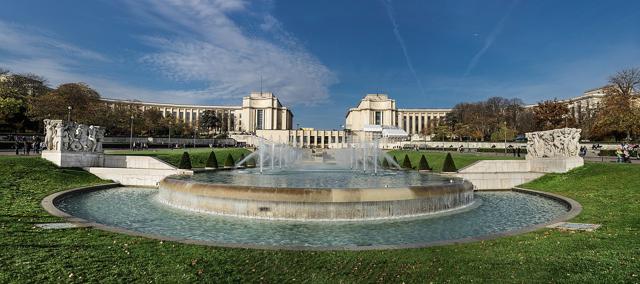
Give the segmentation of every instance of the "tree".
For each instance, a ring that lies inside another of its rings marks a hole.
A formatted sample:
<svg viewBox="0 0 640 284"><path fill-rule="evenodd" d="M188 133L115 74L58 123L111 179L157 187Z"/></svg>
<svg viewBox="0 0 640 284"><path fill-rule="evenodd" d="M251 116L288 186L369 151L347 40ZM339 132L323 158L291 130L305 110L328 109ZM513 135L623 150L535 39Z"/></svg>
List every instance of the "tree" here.
<svg viewBox="0 0 640 284"><path fill-rule="evenodd" d="M491 139L489 139L493 142L505 141L505 137L507 141L512 141L516 138L517 134L517 131L508 127L504 125L498 129L493 133L492 132Z"/></svg>
<svg viewBox="0 0 640 284"><path fill-rule="evenodd" d="M144 135L153 136L157 136L165 134L168 131L167 126L162 124L163 119L163 115L161 111L155 108L150 108L152 109L147 109L141 112L140 115L141 124L142 128L140 130L140 134Z"/></svg>
<svg viewBox="0 0 640 284"><path fill-rule="evenodd" d="M218 129L221 127L221 123L220 118L216 115L214 111L210 110L205 110L200 116L199 121L199 125L201 129L204 129L208 131L208 132L214 130Z"/></svg>
<svg viewBox="0 0 640 284"><path fill-rule="evenodd" d="M35 74L12 74L5 70L3 75L5 79L0 82L0 97L10 97L23 100L44 95L50 91L50 90L45 79Z"/></svg>
<svg viewBox="0 0 640 284"><path fill-rule="evenodd" d="M614 75L609 78L610 87L605 92L609 94L617 94L625 96L630 96L636 94L640 92L640 68L632 68L628 69L625 69L618 72Z"/></svg>
<svg viewBox="0 0 640 284"><path fill-rule="evenodd" d="M5 122L9 119L14 117L15 115L19 113L23 105L22 101L18 99L10 97L0 97L0 122Z"/></svg>
<svg viewBox="0 0 640 284"><path fill-rule="evenodd" d="M611 135L618 139L624 137L627 139L631 139L633 135L640 132L637 122L640 118L640 108L634 102L633 95L640 93L640 68L632 68L620 71L609 78L609 85L604 88L605 97L603 99L600 108L595 116L592 129L594 135L602 137Z"/></svg>
<svg viewBox="0 0 640 284"><path fill-rule="evenodd" d="M403 161L402 167L406 169L412 169L411 161L410 160L407 154L406 153Z"/></svg>
<svg viewBox="0 0 640 284"><path fill-rule="evenodd" d="M441 141L443 141L449 137L451 137L452 133L449 127L445 124L441 124L436 127L433 132L434 138L435 139Z"/></svg>
<svg viewBox="0 0 640 284"><path fill-rule="evenodd" d="M246 163L246 167L254 167L256 166L256 162L254 158L250 158Z"/></svg>
<svg viewBox="0 0 640 284"><path fill-rule="evenodd" d="M600 137L613 136L617 139L625 138L630 139L634 133L639 133L637 128L640 117L640 109L632 104L632 97L614 91L607 94L603 99L596 117L592 130L593 134Z"/></svg>
<svg viewBox="0 0 640 284"><path fill-rule="evenodd" d="M443 165L442 171L445 172L457 172L457 168L456 167L453 159L451 153L447 153L447 155L445 158Z"/></svg>
<svg viewBox="0 0 640 284"><path fill-rule="evenodd" d="M389 168L390 166L388 161L387 158L383 157L382 166L384 168Z"/></svg>
<svg viewBox="0 0 640 284"><path fill-rule="evenodd" d="M43 78L32 74L13 74L7 70L0 70L0 126L5 126L12 130L24 130L28 129L35 130L39 130L42 125L39 121L35 121L31 119L26 115L29 102L33 98L41 96L45 94L50 90Z"/></svg>
<svg viewBox="0 0 640 284"><path fill-rule="evenodd" d="M235 163L239 166L243 166L247 167L246 166L247 161L246 161L242 163L241 163L244 158L245 158L245 154L243 153L241 153L237 160L239 162Z"/></svg>
<svg viewBox="0 0 640 284"><path fill-rule="evenodd" d="M548 130L566 127L571 127L575 125L575 119L571 115L566 103L559 102L556 99L552 100L548 100L538 103L538 105L533 108L534 114L534 119L536 124L536 128L540 130Z"/></svg>
<svg viewBox="0 0 640 284"><path fill-rule="evenodd" d="M210 168L218 168L218 162L214 151L211 151L211 152L206 162L205 167Z"/></svg>
<svg viewBox="0 0 640 284"><path fill-rule="evenodd" d="M431 168L430 168L426 158L424 155L422 155L419 162L418 170L431 170Z"/></svg>
<svg viewBox="0 0 640 284"><path fill-rule="evenodd" d="M58 88L44 95L32 99L29 107L28 114L33 120L40 121L47 118L54 119L59 119L68 120L69 108L67 107L71 106L71 120L81 123L90 124L102 125L104 112L106 113L106 105L100 101L100 95L94 90L84 83L70 83L60 85Z"/></svg>
<svg viewBox="0 0 640 284"><path fill-rule="evenodd" d="M229 153L226 158L224 164L225 167L233 167L235 164L235 162L231 154Z"/></svg>
<svg viewBox="0 0 640 284"><path fill-rule="evenodd" d="M191 169L192 167L191 161L189 153L185 151L182 156L179 165L178 169Z"/></svg>

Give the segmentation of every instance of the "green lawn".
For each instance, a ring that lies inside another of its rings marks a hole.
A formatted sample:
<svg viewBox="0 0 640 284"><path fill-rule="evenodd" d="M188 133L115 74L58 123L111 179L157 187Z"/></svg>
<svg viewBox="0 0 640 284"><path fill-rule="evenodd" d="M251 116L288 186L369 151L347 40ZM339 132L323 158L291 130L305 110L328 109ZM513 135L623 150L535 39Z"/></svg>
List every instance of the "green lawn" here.
<svg viewBox="0 0 640 284"><path fill-rule="evenodd" d="M632 283L640 280L640 166L624 164L589 164L568 174L550 175L531 183L527 187L563 194L579 201L586 208L576 221L604 224L595 232L565 232L548 229L490 241L417 249L352 252L347 251L327 252L277 251L221 248L173 243L88 229L45 230L34 227L36 223L58 221L39 207L41 199L51 193L70 188L103 182L80 170L62 170L39 158L0 157L0 283L51 282L192 282L200 280L206 282L264 282L271 283L294 282L346 283L359 282L399 283L452 282L551 282Z"/></svg>
<svg viewBox="0 0 640 284"><path fill-rule="evenodd" d="M193 169L194 168L203 168L211 151L215 151L219 166L223 166L225 160L228 155L231 154L235 162L238 162L241 155L248 155L250 151L243 148L188 148L186 149L172 149L144 150L140 151L120 150L107 150L106 154L125 155L139 155L156 157L175 166L179 166L181 157L185 151L189 152Z"/></svg>
<svg viewBox="0 0 640 284"><path fill-rule="evenodd" d="M388 152L389 155L393 156L395 155L400 165L402 165L405 155L408 155L414 170L418 166L421 156L424 155L427 160L430 167L432 167L434 172L440 172L441 170L447 153L445 152L419 151L411 150L393 150ZM479 160L499 160L522 159L525 157L518 158L511 156L503 156L483 155L464 153L451 152L455 164L458 169L460 169L473 163Z"/></svg>

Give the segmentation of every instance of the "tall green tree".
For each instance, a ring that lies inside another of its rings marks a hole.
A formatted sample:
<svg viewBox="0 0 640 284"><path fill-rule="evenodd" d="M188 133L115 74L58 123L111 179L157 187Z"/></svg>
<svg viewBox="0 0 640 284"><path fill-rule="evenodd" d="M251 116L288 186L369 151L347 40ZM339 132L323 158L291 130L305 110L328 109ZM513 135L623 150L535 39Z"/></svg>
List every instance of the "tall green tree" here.
<svg viewBox="0 0 640 284"><path fill-rule="evenodd" d="M44 95L33 98L29 107L28 114L33 120L41 121L44 119L60 119L67 120L69 112L71 115L71 120L82 123L91 124L102 125L104 112L106 113L106 105L100 101L100 95L85 83L69 83L63 84L54 90ZM67 109L71 106L71 110Z"/></svg>
<svg viewBox="0 0 640 284"><path fill-rule="evenodd" d="M33 74L14 74L6 70L0 70L0 127L9 130L15 131L34 130L39 130L42 126L37 120L33 120L26 115L29 103L34 98L40 97L50 91L44 78Z"/></svg>
<svg viewBox="0 0 640 284"><path fill-rule="evenodd" d="M206 110L200 115L199 122L200 129L203 129L208 131L208 132L212 131L219 130L221 126L222 126L220 117L213 111L211 110Z"/></svg>

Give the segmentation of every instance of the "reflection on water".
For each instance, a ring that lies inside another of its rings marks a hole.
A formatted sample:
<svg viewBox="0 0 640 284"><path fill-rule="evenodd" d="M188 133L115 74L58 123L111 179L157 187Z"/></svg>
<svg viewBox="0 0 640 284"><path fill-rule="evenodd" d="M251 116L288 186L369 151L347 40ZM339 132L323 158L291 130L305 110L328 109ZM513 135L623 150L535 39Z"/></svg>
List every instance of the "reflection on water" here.
<svg viewBox="0 0 640 284"><path fill-rule="evenodd" d="M184 211L165 206L155 200L158 190L124 187L87 193L64 199L57 206L69 214L103 224L120 227L140 232L178 238L212 241L221 243L286 246L357 246L410 244L449 240L481 236L519 229L533 225L547 222L566 212L567 208L557 201L537 196L513 192L478 192L475 197L482 202L477 208L460 213L432 218L407 219L361 222L306 222L268 221L223 217L207 214Z"/></svg>

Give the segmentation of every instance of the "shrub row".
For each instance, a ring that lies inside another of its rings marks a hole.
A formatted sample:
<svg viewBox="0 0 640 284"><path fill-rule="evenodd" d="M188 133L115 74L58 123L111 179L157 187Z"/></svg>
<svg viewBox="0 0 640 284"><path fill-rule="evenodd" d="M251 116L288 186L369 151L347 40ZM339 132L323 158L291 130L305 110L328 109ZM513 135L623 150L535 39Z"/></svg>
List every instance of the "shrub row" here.
<svg viewBox="0 0 640 284"><path fill-rule="evenodd" d="M184 152L181 158L178 169L191 169L192 167L190 156L188 152ZM206 162L205 167L208 168L218 168L218 161L214 151L211 152ZM233 167L236 163L232 155L229 153L226 158L224 162L224 167ZM252 158L244 163L247 167L255 166L255 160ZM245 157L245 155L241 154L238 161L242 161Z"/></svg>
<svg viewBox="0 0 640 284"><path fill-rule="evenodd" d="M616 150L610 149L612 150L600 150L598 154L598 156L606 156L604 157L611 156L616 156ZM632 150L634 151L630 151L630 156L636 157L638 155L638 151L636 150Z"/></svg>
<svg viewBox="0 0 640 284"><path fill-rule="evenodd" d="M456 172L457 168L450 153L447 153L444 162L442 169L443 172ZM417 170L433 170L429 165L425 155L421 155L417 168ZM409 156L405 153L401 167L405 169L413 169ZM387 168L391 167L389 161L385 158L383 158L382 165L383 167ZM398 163L398 162L395 156L393 156L394 163Z"/></svg>

